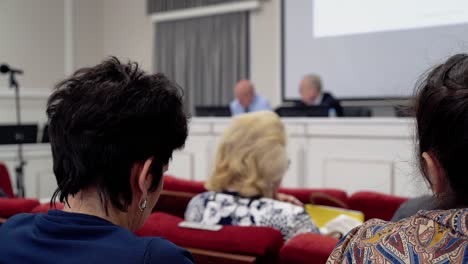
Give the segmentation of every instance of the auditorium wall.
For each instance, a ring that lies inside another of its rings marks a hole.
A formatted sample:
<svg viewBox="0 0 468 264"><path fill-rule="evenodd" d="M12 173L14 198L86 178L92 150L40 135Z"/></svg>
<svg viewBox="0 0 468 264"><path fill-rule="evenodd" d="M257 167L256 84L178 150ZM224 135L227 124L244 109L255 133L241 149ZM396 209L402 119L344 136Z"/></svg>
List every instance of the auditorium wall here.
<svg viewBox="0 0 468 264"><path fill-rule="evenodd" d="M146 14L146 0L44 0L40 1L28 0L1 0L0 5L0 33L3 37L0 43L0 63L5 62L24 69L25 74L19 78L23 95L44 100L55 82L77 68L97 63L107 56L113 55L123 58L130 58L140 63L144 70L152 71L153 51L154 24ZM280 87L280 32L280 0L262 0L261 10L253 11L251 17L250 40L251 41L250 60L251 77L256 85L258 92L266 96L275 106L281 102ZM13 93L7 89L8 84L6 78L0 78L0 100L10 100ZM67 21L67 4L71 6L72 19Z"/></svg>

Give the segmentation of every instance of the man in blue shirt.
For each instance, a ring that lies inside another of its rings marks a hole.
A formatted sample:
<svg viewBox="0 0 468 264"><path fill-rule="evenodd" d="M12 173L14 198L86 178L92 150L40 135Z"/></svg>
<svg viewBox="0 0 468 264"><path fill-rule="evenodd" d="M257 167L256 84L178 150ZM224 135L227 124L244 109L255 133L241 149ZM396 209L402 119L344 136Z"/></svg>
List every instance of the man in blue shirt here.
<svg viewBox="0 0 468 264"><path fill-rule="evenodd" d="M261 96L256 94L253 84L248 80L241 80L235 85L234 92L236 99L230 103L230 108L232 116L250 112L260 111L267 110L271 110L270 104L267 99Z"/></svg>

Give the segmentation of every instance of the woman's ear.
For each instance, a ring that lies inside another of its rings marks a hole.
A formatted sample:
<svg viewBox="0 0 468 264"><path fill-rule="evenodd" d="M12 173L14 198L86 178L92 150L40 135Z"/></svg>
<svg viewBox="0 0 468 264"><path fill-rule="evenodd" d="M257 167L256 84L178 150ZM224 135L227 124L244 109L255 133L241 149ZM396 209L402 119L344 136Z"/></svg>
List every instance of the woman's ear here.
<svg viewBox="0 0 468 264"><path fill-rule="evenodd" d="M152 158L147 158L149 159L145 160L138 175L138 187L141 192L143 197L146 197L149 189L151 185L152 181L151 169L154 159Z"/></svg>
<svg viewBox="0 0 468 264"><path fill-rule="evenodd" d="M442 167L441 166L440 162L429 152L423 152L422 157L424 161L425 165L425 170L432 189L433 193L437 194L445 191L447 187L447 182L445 178L445 174Z"/></svg>

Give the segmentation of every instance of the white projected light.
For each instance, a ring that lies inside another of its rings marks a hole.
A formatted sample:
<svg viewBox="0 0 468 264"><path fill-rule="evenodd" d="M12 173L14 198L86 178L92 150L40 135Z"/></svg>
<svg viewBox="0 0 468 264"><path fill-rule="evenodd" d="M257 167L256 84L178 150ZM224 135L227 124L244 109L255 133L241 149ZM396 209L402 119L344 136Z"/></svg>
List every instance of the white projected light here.
<svg viewBox="0 0 468 264"><path fill-rule="evenodd" d="M314 0L313 15L314 19L313 24L314 37L326 37L355 34L409 29L460 24L468 22L468 0Z"/></svg>

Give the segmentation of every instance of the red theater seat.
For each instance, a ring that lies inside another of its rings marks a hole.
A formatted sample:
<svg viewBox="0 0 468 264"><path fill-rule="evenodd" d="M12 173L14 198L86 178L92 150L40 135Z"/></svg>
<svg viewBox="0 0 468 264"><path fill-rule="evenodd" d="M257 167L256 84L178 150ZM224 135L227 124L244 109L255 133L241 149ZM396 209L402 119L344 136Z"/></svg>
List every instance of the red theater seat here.
<svg viewBox="0 0 468 264"><path fill-rule="evenodd" d="M297 198L304 203L311 203L311 196L318 193L321 193L337 199L343 203L347 203L348 196L345 191L334 189L317 189L295 188L280 188L279 192L287 194L293 195ZM164 175L164 190L196 194L201 193L206 191L204 186L204 182L200 181L195 181L182 179L168 175ZM317 196L316 201L314 201L318 204L335 206L336 204L327 199Z"/></svg>
<svg viewBox="0 0 468 264"><path fill-rule="evenodd" d="M141 229L135 233L140 236L160 236L165 238L180 246L187 248L194 253L197 263L205 263L209 257L214 261L213 256L222 256L224 252L230 256L234 256L234 260L223 259L222 257L212 263L246 263L277 263L279 259L279 253L280 249L283 244L283 239L280 232L271 228L265 227L251 227L225 226L219 231L210 231L181 228L177 225L184 219L164 213L157 212L152 214ZM199 252L205 253L211 252L205 255Z"/></svg>
<svg viewBox="0 0 468 264"><path fill-rule="evenodd" d="M8 218L15 215L16 214L22 213L29 212L34 208L39 205L39 201L35 199L12 198L0 198L0 218Z"/></svg>
<svg viewBox="0 0 468 264"><path fill-rule="evenodd" d="M31 211L31 213L46 213L50 210L55 210L53 209L59 210L63 210L64 206L64 204L62 203L56 203L54 208L54 206L51 207L50 203L44 203L34 207Z"/></svg>
<svg viewBox="0 0 468 264"><path fill-rule="evenodd" d="M357 210L363 212L365 216L365 220L376 218L382 219L388 221L392 218L394 214L401 204L407 200L407 198L404 198L380 193L363 191L355 193L349 198L349 203L350 209Z"/></svg>
<svg viewBox="0 0 468 264"><path fill-rule="evenodd" d="M5 222L7 218L15 215L16 214L30 212L35 206L39 205L39 201L35 199L31 199L15 198L12 187L9 173L6 166L0 161L0 187L5 193L8 197L0 198L0 223Z"/></svg>
<svg viewBox="0 0 468 264"><path fill-rule="evenodd" d="M1 161L0 163L0 188L4 191L7 196L7 197L12 198L14 197L13 189L11 183L10 176L7 167Z"/></svg>
<svg viewBox="0 0 468 264"><path fill-rule="evenodd" d="M281 263L288 264L292 264L325 263L335 246L338 242L338 239L317 234L308 233L310 234L301 234L289 240L282 248L280 253Z"/></svg>

